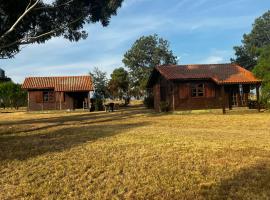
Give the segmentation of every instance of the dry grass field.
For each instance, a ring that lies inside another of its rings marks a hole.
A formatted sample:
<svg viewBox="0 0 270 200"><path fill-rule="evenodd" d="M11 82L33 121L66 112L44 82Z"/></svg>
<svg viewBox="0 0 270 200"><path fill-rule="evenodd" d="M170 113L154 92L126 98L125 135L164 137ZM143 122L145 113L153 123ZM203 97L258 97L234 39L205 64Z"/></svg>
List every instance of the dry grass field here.
<svg viewBox="0 0 270 200"><path fill-rule="evenodd" d="M0 113L0 199L165 199L270 199L270 113L258 113L254 111L233 111L226 115L222 115L221 111L213 112L204 112L164 114L158 114L140 107L135 107L113 113L64 112L30 113L21 112Z"/></svg>

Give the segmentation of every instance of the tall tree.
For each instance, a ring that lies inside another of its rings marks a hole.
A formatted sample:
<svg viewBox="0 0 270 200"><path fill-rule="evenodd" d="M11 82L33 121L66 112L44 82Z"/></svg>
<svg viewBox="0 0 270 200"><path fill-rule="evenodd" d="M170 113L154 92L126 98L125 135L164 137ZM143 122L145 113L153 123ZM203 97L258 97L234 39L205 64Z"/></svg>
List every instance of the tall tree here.
<svg viewBox="0 0 270 200"><path fill-rule="evenodd" d="M112 72L110 81L109 82L108 86L110 93L113 97L117 97L121 99L124 97L125 98L127 98L128 94L129 84L129 75L127 71L122 67L118 68L117 68Z"/></svg>
<svg viewBox="0 0 270 200"><path fill-rule="evenodd" d="M263 80L262 85L262 96L264 101L267 101L264 103L269 103L270 105L270 45L267 46L259 50L260 54L259 58L258 59L258 63L255 67L253 71L255 75Z"/></svg>
<svg viewBox="0 0 270 200"><path fill-rule="evenodd" d="M87 33L83 28L85 24L100 22L104 26L108 26L111 16L117 14L117 10L121 5L123 0L55 0L51 3L47 3L43 0L0 0L0 58L10 58L20 51L20 46L33 43L42 43L54 37L62 36L71 41L77 41L80 39L84 39L87 37Z"/></svg>
<svg viewBox="0 0 270 200"><path fill-rule="evenodd" d="M235 53L236 58L230 60L234 63L240 64L242 66L250 70L251 70L256 66L259 53L258 49L268 45L270 45L270 10L269 10L260 17L256 19L253 25L252 31L248 34L244 34L243 37L242 44L243 45L234 47Z"/></svg>
<svg viewBox="0 0 270 200"><path fill-rule="evenodd" d="M177 64L177 57L173 55L173 52L169 48L169 42L162 38L160 38L156 35L144 36L138 39L133 45L130 50L127 51L124 56L123 62L130 72L132 87L133 91L141 92L145 90L147 81L151 72L155 66L165 64Z"/></svg>
<svg viewBox="0 0 270 200"><path fill-rule="evenodd" d="M252 70L257 63L257 59L254 53L250 53L248 49L243 46L236 46L234 47L235 53L236 58L232 59L231 60L232 63L236 63L245 68L249 70Z"/></svg>
<svg viewBox="0 0 270 200"><path fill-rule="evenodd" d="M90 72L91 77L92 77L95 89L95 96L102 98L106 97L108 92L107 91L107 83L108 85L107 73L100 70L99 68L95 67L92 72Z"/></svg>

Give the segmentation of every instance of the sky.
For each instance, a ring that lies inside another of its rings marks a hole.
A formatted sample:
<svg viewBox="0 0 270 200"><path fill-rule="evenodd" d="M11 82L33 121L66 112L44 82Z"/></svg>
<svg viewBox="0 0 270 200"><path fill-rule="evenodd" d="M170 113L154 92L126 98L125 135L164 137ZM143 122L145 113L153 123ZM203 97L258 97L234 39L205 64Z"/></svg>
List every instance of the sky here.
<svg viewBox="0 0 270 200"><path fill-rule="evenodd" d="M175 55L179 58L179 64L199 64L226 63L230 62L230 58L234 56L233 46L240 45L244 33L250 32L255 19L270 9L270 0L165 0L124 0L122 7L118 9L117 16L112 16L109 27L103 27L100 23L94 24L90 24L84 27L88 34L88 39L77 42L70 42L62 38L54 38L43 44L28 45L18 54L13 59L0 60L0 67L6 71L6 75L12 78L13 82L22 83L25 77L34 76L48 76L83 75L88 74L95 66L108 73L108 77L115 68L124 66L122 62L124 53L131 48L132 44L141 36L153 34L157 34L170 42L170 47Z"/></svg>

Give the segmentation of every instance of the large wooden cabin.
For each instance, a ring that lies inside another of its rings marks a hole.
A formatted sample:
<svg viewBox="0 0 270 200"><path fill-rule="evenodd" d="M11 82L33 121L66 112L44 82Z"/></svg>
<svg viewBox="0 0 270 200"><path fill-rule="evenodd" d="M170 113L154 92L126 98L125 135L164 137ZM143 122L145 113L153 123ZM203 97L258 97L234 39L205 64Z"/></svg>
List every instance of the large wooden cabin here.
<svg viewBox="0 0 270 200"><path fill-rule="evenodd" d="M161 102L166 102L170 111L181 110L208 109L222 108L224 114L226 108L243 107L248 105L248 100L251 89L256 88L257 100L259 99L259 89L261 82L249 71L235 64L207 64L203 65L164 65L155 67L148 81L147 87L154 98L154 107L156 111L161 111Z"/></svg>
<svg viewBox="0 0 270 200"><path fill-rule="evenodd" d="M26 78L22 86L22 88L28 91L28 111L51 110L55 110L74 109L83 108L84 105L90 106L90 100L89 96L90 92L94 90L92 80L90 76L68 76L64 77L32 77Z"/></svg>

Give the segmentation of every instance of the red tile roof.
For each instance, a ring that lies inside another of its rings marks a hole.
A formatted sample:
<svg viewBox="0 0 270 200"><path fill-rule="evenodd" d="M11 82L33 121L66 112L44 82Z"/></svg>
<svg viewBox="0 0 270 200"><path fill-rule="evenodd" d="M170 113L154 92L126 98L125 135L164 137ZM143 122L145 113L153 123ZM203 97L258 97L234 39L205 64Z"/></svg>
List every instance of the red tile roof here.
<svg viewBox="0 0 270 200"><path fill-rule="evenodd" d="M83 91L92 91L93 89L93 85L92 80L90 76L67 76L65 77L30 77L26 78L22 86L23 89L53 89L56 91L64 91L68 92Z"/></svg>
<svg viewBox="0 0 270 200"><path fill-rule="evenodd" d="M235 64L205 64L203 65L200 64L196 65L165 65L154 68L168 80L187 79L211 79L218 84L232 84L237 83L241 84L250 83L260 83L261 81L254 76L251 72Z"/></svg>

